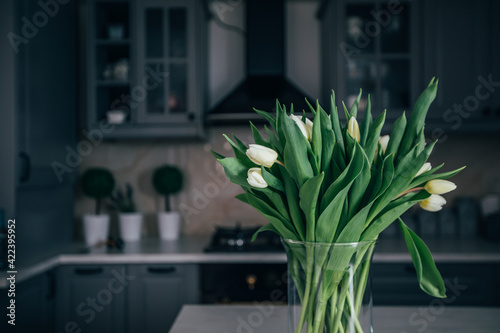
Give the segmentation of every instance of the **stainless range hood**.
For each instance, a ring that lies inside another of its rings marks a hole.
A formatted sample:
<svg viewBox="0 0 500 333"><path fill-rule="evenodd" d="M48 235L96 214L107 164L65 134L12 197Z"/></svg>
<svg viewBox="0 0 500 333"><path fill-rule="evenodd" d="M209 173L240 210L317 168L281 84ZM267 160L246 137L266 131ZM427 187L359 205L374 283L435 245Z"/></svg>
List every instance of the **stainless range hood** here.
<svg viewBox="0 0 500 333"><path fill-rule="evenodd" d="M246 48L246 79L207 114L207 123L224 123L228 124L239 123L246 123L250 120L258 120L262 119L252 110L255 108L273 113L275 112L275 104L276 98L288 107L292 102L296 111L309 110L305 101L306 94L289 82L285 76L286 61L285 56L285 12L283 0L246 0L247 43Z"/></svg>

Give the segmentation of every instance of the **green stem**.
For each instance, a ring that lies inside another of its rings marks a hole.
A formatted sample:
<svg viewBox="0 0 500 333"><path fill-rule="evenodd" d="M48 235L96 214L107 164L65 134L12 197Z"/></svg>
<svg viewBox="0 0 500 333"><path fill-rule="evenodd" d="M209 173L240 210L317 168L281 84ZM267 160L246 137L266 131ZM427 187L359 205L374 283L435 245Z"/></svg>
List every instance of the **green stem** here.
<svg viewBox="0 0 500 333"><path fill-rule="evenodd" d="M345 275L349 273L344 273L344 276L342 279L341 284L339 297L336 304L336 311L332 332L330 333L336 333L339 331L339 327L342 316L343 311L345 302L345 300L347 293L349 280L347 276L345 276Z"/></svg>
<svg viewBox="0 0 500 333"><path fill-rule="evenodd" d="M366 259L360 275L358 278L358 286L356 292L355 304L356 312L356 316L359 316L360 311L364 294L366 289L370 267L371 256L374 250L374 246L370 246L368 249L368 253L365 257L365 252L361 256L362 259L364 256Z"/></svg>
<svg viewBox="0 0 500 333"><path fill-rule="evenodd" d="M312 282L311 280L313 272L313 268L314 254L311 249L307 248L306 251L306 282L304 293L301 305L302 305L301 312L298 325L297 325L295 333L301 333L303 327L305 322L306 316L310 307L310 302L309 298L314 291L311 292L311 286Z"/></svg>

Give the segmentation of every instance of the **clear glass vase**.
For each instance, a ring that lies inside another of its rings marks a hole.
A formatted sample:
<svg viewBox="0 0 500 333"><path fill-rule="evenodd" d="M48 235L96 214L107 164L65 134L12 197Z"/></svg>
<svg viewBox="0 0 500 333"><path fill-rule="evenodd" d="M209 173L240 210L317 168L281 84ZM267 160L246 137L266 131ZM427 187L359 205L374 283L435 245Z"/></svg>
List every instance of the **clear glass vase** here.
<svg viewBox="0 0 500 333"><path fill-rule="evenodd" d="M343 243L324 243L302 242L282 239L287 254L288 262L288 333L372 333L372 304L370 276L370 268L375 242Z"/></svg>

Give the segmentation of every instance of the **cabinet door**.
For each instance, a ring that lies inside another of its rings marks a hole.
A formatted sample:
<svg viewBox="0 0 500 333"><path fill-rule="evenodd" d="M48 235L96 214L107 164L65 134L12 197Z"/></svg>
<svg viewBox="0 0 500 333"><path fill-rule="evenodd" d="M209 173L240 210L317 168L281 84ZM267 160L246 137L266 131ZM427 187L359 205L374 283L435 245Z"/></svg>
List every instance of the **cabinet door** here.
<svg viewBox="0 0 500 333"><path fill-rule="evenodd" d="M130 333L135 332L151 333L160 332L167 332L173 323L181 308L185 304L195 304L199 302L198 270L198 266L194 265L134 265L129 267L130 274L138 277L130 286L128 303L129 309L129 321L128 325Z"/></svg>
<svg viewBox="0 0 500 333"><path fill-rule="evenodd" d="M55 331L59 332L74 331L91 332L122 333L124 329L125 315L125 297L130 284L133 280L127 272L124 266L109 265L103 266L92 266L82 265L80 266L63 266L58 268L57 273L56 316L56 324Z"/></svg>
<svg viewBox="0 0 500 333"><path fill-rule="evenodd" d="M132 101L138 105L138 123L162 123L177 124L193 121L198 107L196 98L194 98L196 91L196 55L195 40L196 36L195 3L191 0L187 1L173 0L165 1L150 0L137 2L137 51L138 57L137 76L139 86L134 88L132 94Z"/></svg>
<svg viewBox="0 0 500 333"><path fill-rule="evenodd" d="M444 0L425 2L425 36L423 42L423 46L425 62L424 71L426 79L435 76L439 78L439 88L437 97L429 112L429 118L449 127L454 130L464 130L475 124L487 125L483 118L493 111L494 94L490 94L487 87L476 88L481 85L481 77L487 81L490 74L495 82L499 81L497 60L500 55L498 51L498 37L494 35L494 31L498 32L498 21L495 16L494 6L498 8L496 1Z"/></svg>

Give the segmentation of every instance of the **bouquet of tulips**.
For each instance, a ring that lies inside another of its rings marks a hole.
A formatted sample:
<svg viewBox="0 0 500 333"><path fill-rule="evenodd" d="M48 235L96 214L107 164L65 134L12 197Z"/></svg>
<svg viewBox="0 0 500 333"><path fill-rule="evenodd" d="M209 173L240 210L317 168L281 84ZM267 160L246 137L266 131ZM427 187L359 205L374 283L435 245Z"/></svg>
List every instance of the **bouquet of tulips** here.
<svg viewBox="0 0 500 333"><path fill-rule="evenodd" d="M270 124L265 126L266 137L250 122L255 144L246 145L237 138L225 137L234 150L235 157L225 157L213 151L230 181L241 186L244 192L236 197L258 210L269 222L258 231L267 230L277 233L286 241L314 244L346 244L375 241L381 232L397 219L415 266L420 287L428 294L437 297L445 297L445 285L426 245L399 217L415 204L429 211L439 211L446 202L442 195L457 187L446 179L458 173L461 169L438 174L441 165L434 168L427 162L436 142L427 145L424 135L424 122L429 107L436 95L438 82L433 79L418 99L408 120L404 112L394 123L390 135L380 136L386 118L386 110L373 120L369 96L363 120L358 123L358 108L361 97L361 91L350 110L342 103L347 122L341 123L333 91L329 115L317 102L315 107L308 105L315 119L307 119L304 111L295 114L292 104L288 114L285 106L276 103L276 116L255 109ZM332 261L326 251L307 250L302 254L289 255L289 273L300 288L299 293L302 304L302 315L295 331L300 332L305 324L308 332L320 332L326 328L328 332L347 332L342 312L346 307L359 309L358 296L351 300L339 291L344 273L356 258L371 252L374 248L364 248L360 254L354 249L336 252ZM290 268L305 271L305 281L300 282ZM359 282L360 293L365 292L367 268ZM331 283L320 285L327 278ZM356 332L362 331L358 324Z"/></svg>

